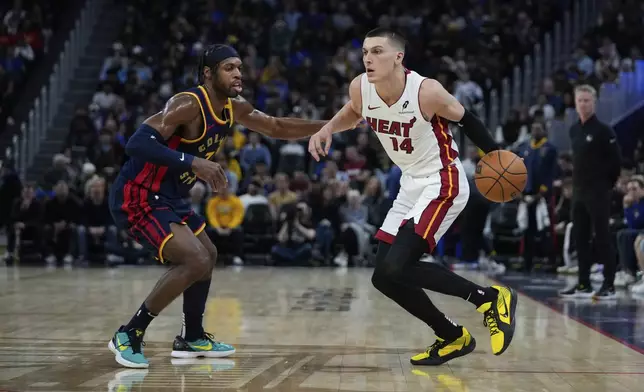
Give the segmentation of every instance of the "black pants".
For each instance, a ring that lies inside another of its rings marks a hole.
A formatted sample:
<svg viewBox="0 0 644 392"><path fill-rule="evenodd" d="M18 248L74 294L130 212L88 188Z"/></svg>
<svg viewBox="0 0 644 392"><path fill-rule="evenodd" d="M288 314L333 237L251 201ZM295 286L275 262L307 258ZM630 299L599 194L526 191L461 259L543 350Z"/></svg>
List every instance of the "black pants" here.
<svg viewBox="0 0 644 392"><path fill-rule="evenodd" d="M33 242L33 246L36 250L40 249L41 232L39 227L32 225L27 225L22 231L20 235L21 241L28 240ZM16 230L12 224L7 225L7 252L12 254L16 252L17 242Z"/></svg>
<svg viewBox="0 0 644 392"><path fill-rule="evenodd" d="M577 248L579 269L579 283L590 286L590 269L594 261L604 263L604 285L613 285L616 268L616 257L609 227L611 196L611 190L574 189L575 198L572 206L573 234ZM594 246L590 245L594 232Z"/></svg>
<svg viewBox="0 0 644 392"><path fill-rule="evenodd" d="M487 254L491 253L483 234L487 217L490 209L490 203L482 196L476 192L472 192L465 208L460 216L460 227L462 246L463 251L462 260L468 262L473 262L478 260L479 256L479 251L482 250Z"/></svg>
<svg viewBox="0 0 644 392"><path fill-rule="evenodd" d="M531 271L533 267L533 260L535 255L546 256L550 266L554 266L555 262L554 245L549 228L545 228L541 231L538 230L537 211L538 201L535 201L527 205L528 222L528 226L524 235L524 248L523 252L524 264L524 269L527 271Z"/></svg>
<svg viewBox="0 0 644 392"><path fill-rule="evenodd" d="M215 229L211 228L206 229L208 236L217 248L218 252L222 255L229 255L243 257L243 247L244 235L241 227L233 229L228 235L221 235Z"/></svg>
<svg viewBox="0 0 644 392"><path fill-rule="evenodd" d="M61 230L56 232L52 226L48 225L45 228L44 236L46 244L46 255L53 255L59 258L72 254L72 245L74 230L69 226L68 226Z"/></svg>

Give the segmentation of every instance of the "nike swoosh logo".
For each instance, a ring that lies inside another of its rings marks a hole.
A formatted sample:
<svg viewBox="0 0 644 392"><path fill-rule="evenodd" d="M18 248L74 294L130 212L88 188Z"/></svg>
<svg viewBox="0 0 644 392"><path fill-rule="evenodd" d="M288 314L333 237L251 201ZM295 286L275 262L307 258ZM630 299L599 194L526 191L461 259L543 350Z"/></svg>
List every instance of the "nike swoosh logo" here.
<svg viewBox="0 0 644 392"><path fill-rule="evenodd" d="M127 346L123 346L120 341L119 337L118 336L116 337L117 349L122 352L126 350L127 348Z"/></svg>
<svg viewBox="0 0 644 392"><path fill-rule="evenodd" d="M506 301L505 295L500 296L502 297L503 305L505 309L503 313L499 313L499 314L501 318L505 318L507 320L502 320L505 322L509 324L509 311L508 304Z"/></svg>
<svg viewBox="0 0 644 392"><path fill-rule="evenodd" d="M205 351L211 351L213 347L211 342L206 345L190 345L195 349Z"/></svg>
<svg viewBox="0 0 644 392"><path fill-rule="evenodd" d="M180 159L180 161L184 161L185 156L183 152Z"/></svg>
<svg viewBox="0 0 644 392"><path fill-rule="evenodd" d="M374 110L380 108L380 106L374 107L370 107L372 106L368 105L368 109L370 110Z"/></svg>

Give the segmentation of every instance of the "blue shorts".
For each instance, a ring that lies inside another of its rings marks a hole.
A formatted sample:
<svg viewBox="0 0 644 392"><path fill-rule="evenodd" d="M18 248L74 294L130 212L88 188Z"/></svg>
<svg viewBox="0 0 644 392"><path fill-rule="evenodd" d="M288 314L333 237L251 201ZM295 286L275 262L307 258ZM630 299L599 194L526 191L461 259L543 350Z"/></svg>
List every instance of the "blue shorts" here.
<svg viewBox="0 0 644 392"><path fill-rule="evenodd" d="M160 194L153 194L147 189L131 181L122 179L119 176L110 189L109 204L111 214L117 227L122 230L126 230L128 234L140 244L152 252L161 263L165 263L163 255L163 249L168 240L173 237L170 224L175 223L186 225L197 235L205 229L206 223L203 217L195 213L188 202L184 199L174 199L165 197Z"/></svg>

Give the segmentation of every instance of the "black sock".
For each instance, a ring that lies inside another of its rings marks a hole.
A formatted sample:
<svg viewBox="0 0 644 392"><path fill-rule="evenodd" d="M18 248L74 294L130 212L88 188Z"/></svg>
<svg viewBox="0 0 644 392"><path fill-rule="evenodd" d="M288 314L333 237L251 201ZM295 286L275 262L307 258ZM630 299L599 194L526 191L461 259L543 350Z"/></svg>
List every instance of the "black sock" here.
<svg viewBox="0 0 644 392"><path fill-rule="evenodd" d="M124 330L138 329L144 331L145 331L151 322L157 315L150 312L146 306L144 302L139 309L132 318L129 322L124 328Z"/></svg>
<svg viewBox="0 0 644 392"><path fill-rule="evenodd" d="M448 341L454 340L462 335L462 328L451 321L435 306L427 295L422 289L405 285L400 283L389 280L375 272L372 281L375 287L385 295L411 314L425 323L432 328L437 336Z"/></svg>
<svg viewBox="0 0 644 392"><path fill-rule="evenodd" d="M183 323L181 336L188 341L194 341L203 337L204 332L202 322L211 281L210 279L206 281L197 281L183 292Z"/></svg>
<svg viewBox="0 0 644 392"><path fill-rule="evenodd" d="M478 307L487 302L493 301L498 297L495 289L482 287L458 275L441 264L420 262L419 260L427 247L427 243L425 239L414 232L414 225L409 221L399 230L394 243L388 250L387 255L382 257L381 265L376 267L381 267L400 283L426 289L447 295L459 297L472 303Z"/></svg>

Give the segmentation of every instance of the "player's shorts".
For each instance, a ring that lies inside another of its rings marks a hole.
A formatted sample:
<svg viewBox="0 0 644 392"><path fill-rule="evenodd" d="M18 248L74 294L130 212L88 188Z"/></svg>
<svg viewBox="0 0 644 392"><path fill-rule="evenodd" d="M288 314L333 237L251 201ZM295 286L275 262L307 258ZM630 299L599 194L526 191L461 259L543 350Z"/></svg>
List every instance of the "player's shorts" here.
<svg viewBox="0 0 644 392"><path fill-rule="evenodd" d="M387 243L392 244L398 231L408 220L413 219L416 233L428 241L430 251L434 249L436 244L445 233L465 207L469 198L469 185L465 173L459 161L428 177L414 177L403 174L400 181L400 190L380 229L376 235L377 239Z"/></svg>
<svg viewBox="0 0 644 392"><path fill-rule="evenodd" d="M117 227L126 230L131 237L154 254L156 259L165 264L163 249L166 244L173 236L170 224L175 223L186 225L197 235L205 229L206 223L203 217L195 213L188 202L184 199L174 199L166 197L161 194L153 194L147 189L127 180L117 179L111 189L109 200L110 211Z"/></svg>

